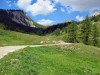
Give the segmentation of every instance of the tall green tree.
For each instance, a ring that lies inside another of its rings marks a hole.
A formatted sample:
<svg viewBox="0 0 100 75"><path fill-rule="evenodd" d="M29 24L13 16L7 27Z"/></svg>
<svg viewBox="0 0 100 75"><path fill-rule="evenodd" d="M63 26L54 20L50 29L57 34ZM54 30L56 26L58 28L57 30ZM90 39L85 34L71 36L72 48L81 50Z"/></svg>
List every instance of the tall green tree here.
<svg viewBox="0 0 100 75"><path fill-rule="evenodd" d="M97 40L98 36L98 30L96 25L94 23L92 26L92 45L95 46L96 46L98 42L98 38Z"/></svg>
<svg viewBox="0 0 100 75"><path fill-rule="evenodd" d="M77 27L76 23L73 23L69 25L67 29L67 35L68 33L67 41L71 43L73 43L77 42L77 32L76 34Z"/></svg>
<svg viewBox="0 0 100 75"><path fill-rule="evenodd" d="M91 21L87 16L86 20L84 20L82 25L81 28L82 41L84 44L89 44L89 40L91 33Z"/></svg>

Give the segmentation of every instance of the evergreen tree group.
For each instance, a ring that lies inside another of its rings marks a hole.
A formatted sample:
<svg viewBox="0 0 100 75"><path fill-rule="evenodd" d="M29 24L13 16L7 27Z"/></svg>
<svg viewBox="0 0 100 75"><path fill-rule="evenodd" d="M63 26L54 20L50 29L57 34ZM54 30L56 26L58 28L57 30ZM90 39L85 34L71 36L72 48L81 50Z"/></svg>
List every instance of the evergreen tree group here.
<svg viewBox="0 0 100 75"><path fill-rule="evenodd" d="M89 44L89 39L90 41L89 37L90 39L91 29L91 23L89 19L87 18L88 19L84 20L82 25L81 30L82 42L85 44Z"/></svg>
<svg viewBox="0 0 100 75"><path fill-rule="evenodd" d="M91 21L91 19L87 17L83 22L80 23L80 25L78 25L77 23L74 22L74 23L71 24L67 27L67 31L66 34L67 34L67 37L66 40L67 42L69 42L69 43L77 43L77 42L81 42L87 45L93 45L93 46L96 46L98 42L98 29L97 29L97 25L96 24L95 25L93 21ZM80 34L78 34L79 32ZM78 27L78 26L80 26ZM81 27L79 28L79 27ZM81 41L80 41L81 40Z"/></svg>
<svg viewBox="0 0 100 75"><path fill-rule="evenodd" d="M90 20L92 19L86 18L86 20L84 20L81 28L81 32L82 38L81 38L83 43L87 45L91 45L91 44L95 46L96 46L98 42L97 43L98 38L97 40L98 35L98 31L97 26L94 24L95 23Z"/></svg>

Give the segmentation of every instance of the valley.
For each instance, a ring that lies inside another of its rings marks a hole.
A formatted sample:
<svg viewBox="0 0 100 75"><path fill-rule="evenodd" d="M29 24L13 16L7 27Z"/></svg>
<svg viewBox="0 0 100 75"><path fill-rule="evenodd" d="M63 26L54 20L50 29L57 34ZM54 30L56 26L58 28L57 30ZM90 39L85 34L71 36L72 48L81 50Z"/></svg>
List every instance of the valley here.
<svg viewBox="0 0 100 75"><path fill-rule="evenodd" d="M73 20L67 21L61 23L55 24L51 26L44 26L33 21L24 11L20 10L0 10L0 20L0 75L100 75L100 15L97 15L92 17L88 17L84 20L80 22L74 21Z"/></svg>

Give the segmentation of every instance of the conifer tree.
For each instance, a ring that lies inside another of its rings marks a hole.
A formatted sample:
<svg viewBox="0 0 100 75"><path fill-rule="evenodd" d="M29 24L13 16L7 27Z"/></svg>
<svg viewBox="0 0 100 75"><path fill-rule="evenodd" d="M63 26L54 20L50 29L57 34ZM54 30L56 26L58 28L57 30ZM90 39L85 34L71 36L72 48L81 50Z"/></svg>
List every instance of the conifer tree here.
<svg viewBox="0 0 100 75"><path fill-rule="evenodd" d="M76 29L77 31L77 25L74 23L73 23L69 25L67 31L68 36L67 39L68 42L73 43L77 42L76 38L77 36Z"/></svg>
<svg viewBox="0 0 100 75"><path fill-rule="evenodd" d="M93 23L92 30L92 45L95 46L97 45L98 41L97 40L98 34L98 30L96 25L94 24Z"/></svg>
<svg viewBox="0 0 100 75"><path fill-rule="evenodd" d="M89 40L91 32L91 22L89 18L86 18L86 20L84 20L81 28L82 41L84 44L89 44Z"/></svg>

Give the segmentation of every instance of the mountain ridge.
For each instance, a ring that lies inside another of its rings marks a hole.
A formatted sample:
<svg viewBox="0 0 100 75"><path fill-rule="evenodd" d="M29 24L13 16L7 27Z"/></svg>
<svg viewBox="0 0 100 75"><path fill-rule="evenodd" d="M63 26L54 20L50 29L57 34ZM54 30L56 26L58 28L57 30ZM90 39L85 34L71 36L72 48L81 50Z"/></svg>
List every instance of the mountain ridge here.
<svg viewBox="0 0 100 75"><path fill-rule="evenodd" d="M50 33L54 31L58 28L62 29L62 28L67 26L67 25L71 23L72 22L67 22L61 23L51 26L47 27L43 27L43 26L38 24L35 22L28 16L26 14L23 10L8 10L0 9L0 17L3 17L1 18L0 19L0 23L3 23L5 26L4 30L5 29L21 32L28 33L36 33L36 34L40 33L45 34Z"/></svg>
<svg viewBox="0 0 100 75"><path fill-rule="evenodd" d="M34 24L35 23L36 25L35 21L34 21L22 10L8 10L0 9L0 17L5 18L5 16L9 18L13 21L17 23L21 24L25 26L36 27ZM39 23L38 25L40 25ZM7 19L7 18L6 17L6 19ZM1 21L1 20L0 19L0 21Z"/></svg>

